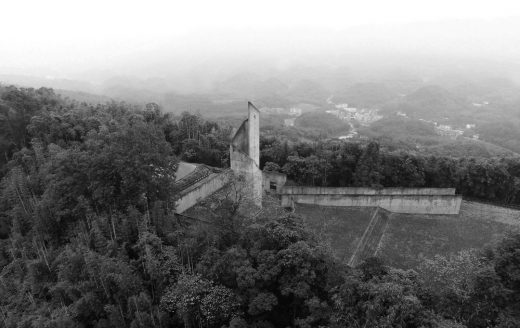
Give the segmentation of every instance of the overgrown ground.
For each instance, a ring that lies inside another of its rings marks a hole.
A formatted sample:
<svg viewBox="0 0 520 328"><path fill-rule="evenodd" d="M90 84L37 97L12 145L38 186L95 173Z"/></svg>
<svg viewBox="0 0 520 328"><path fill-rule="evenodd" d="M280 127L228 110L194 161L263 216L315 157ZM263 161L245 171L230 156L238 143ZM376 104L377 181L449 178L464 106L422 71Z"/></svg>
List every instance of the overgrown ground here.
<svg viewBox="0 0 520 328"><path fill-rule="evenodd" d="M481 248L488 244L492 244L498 241L509 232L520 231L520 211L507 209L485 204L463 201L460 214L456 216L444 215L429 215L391 214L390 221L382 240L382 246L378 254L382 258L389 264L396 267L413 268L425 257L432 257L437 254L444 255L471 248ZM309 205L297 205L296 210L313 230L317 232L326 243L331 246L336 256L344 261L348 261L361 237L374 209L370 208L350 208L328 207Z"/></svg>
<svg viewBox="0 0 520 328"><path fill-rule="evenodd" d="M346 263L352 255L366 228L375 209L366 207L331 207L300 204L296 204L296 213L303 217L305 223L316 232L321 240L331 247L335 256Z"/></svg>

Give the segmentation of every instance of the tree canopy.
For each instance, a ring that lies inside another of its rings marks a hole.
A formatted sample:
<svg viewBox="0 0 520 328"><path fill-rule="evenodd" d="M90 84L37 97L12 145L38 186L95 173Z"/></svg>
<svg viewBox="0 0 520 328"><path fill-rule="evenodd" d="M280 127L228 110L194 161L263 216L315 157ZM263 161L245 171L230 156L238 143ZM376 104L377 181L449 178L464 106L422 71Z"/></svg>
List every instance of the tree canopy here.
<svg viewBox="0 0 520 328"><path fill-rule="evenodd" d="M151 327L410 327L517 327L520 322L520 235L511 235L495 246L427 260L415 270L400 270L386 266L381 259L370 258L353 269L339 262L321 240L307 228L302 219L291 213L265 211L254 217L249 213L238 215L221 203L213 222L183 222L173 211L175 166L180 158L193 158L225 166L225 128L188 113L175 117L162 113L154 103L141 108L118 102L95 106L65 101L48 89L39 90L8 88L2 91L2 137L6 161L2 164L0 193L0 327ZM515 179L520 171L516 162L491 162L472 159L420 158L407 154L383 153L377 143L329 145L290 144L276 139L262 141L262 158L268 169L285 171L296 181L318 185L361 184L457 185L465 193L493 199L517 201Z"/></svg>

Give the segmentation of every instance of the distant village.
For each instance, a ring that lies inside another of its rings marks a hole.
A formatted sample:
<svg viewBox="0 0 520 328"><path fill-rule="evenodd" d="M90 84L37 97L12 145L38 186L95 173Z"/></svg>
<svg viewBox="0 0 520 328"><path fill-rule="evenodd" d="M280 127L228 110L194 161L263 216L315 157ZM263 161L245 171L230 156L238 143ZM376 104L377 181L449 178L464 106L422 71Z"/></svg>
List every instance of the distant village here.
<svg viewBox="0 0 520 328"><path fill-rule="evenodd" d="M336 109L332 110L327 110L326 112L335 116L349 123L351 129L347 135L339 136L339 139L351 139L357 137L358 133L353 123L355 122L361 125L367 126L384 117L378 113L379 109L359 109L355 107L350 107L347 103L334 105Z"/></svg>
<svg viewBox="0 0 520 328"><path fill-rule="evenodd" d="M347 139L360 138L354 124L355 123L363 126L367 126L384 117L379 113L379 109L361 108L351 107L348 103L334 104L330 98L326 100L329 105L333 105L335 109L326 110L325 112L347 122L351 126L348 134L339 136L338 139ZM466 133L471 139L478 140L480 135L472 133L477 125L470 123L466 124L464 128L460 127L456 128L447 124L441 124L435 121L419 118L420 121L432 124L435 130L438 135L456 139ZM297 118L304 113L309 112L316 111L317 107L310 106L304 103L302 106L295 106L288 108L274 108L264 107L259 110L263 113L274 115L281 115L292 116L284 119L284 127L293 127ZM472 103L476 107L488 106L488 102ZM406 113L399 111L395 115L408 118Z"/></svg>
<svg viewBox="0 0 520 328"><path fill-rule="evenodd" d="M434 127L437 134L455 139L462 135L466 132L464 131L473 130L476 128L476 124L465 124L465 130L461 129L453 128L452 126L445 124L440 124L437 122L431 120L427 120L419 118L420 121L432 124ZM408 117L408 114L399 111L395 114L402 117ZM470 139L479 140L479 135L477 134L472 134Z"/></svg>
<svg viewBox="0 0 520 328"><path fill-rule="evenodd" d="M284 126L286 127L290 127L294 126L296 118L302 115L304 112L311 111L311 109L304 109L299 107L281 108L276 108L262 107L261 109L260 107L260 112L273 115L285 115L294 116L291 118L284 119Z"/></svg>
<svg viewBox="0 0 520 328"><path fill-rule="evenodd" d="M343 120L351 121L355 121L362 125L368 125L384 117L378 113L378 109L365 109L367 108L360 109L353 107L351 107L347 104L337 104L335 110L327 110L326 112L335 116Z"/></svg>
<svg viewBox="0 0 520 328"><path fill-rule="evenodd" d="M335 109L325 111L325 112L349 123L350 127L349 133L338 137L340 139L351 139L357 137L358 133L355 128L354 123L366 126L384 117L378 113L379 109L372 109L351 107L347 104L333 104L329 98L328 103L334 105ZM261 112L273 115L287 115L292 117L284 119L284 127L290 127L294 126L296 118L300 116L304 113L317 110L314 108L303 108L296 106L295 107L285 108L274 108L264 107L260 109Z"/></svg>

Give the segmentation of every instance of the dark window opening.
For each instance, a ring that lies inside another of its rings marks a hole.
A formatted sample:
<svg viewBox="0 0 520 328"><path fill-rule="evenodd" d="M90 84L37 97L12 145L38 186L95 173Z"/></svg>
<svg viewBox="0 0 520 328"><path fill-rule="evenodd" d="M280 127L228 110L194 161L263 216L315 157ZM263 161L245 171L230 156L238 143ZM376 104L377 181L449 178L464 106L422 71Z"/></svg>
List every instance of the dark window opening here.
<svg viewBox="0 0 520 328"><path fill-rule="evenodd" d="M274 182L270 181L270 190L275 190L277 189L277 185L276 182Z"/></svg>

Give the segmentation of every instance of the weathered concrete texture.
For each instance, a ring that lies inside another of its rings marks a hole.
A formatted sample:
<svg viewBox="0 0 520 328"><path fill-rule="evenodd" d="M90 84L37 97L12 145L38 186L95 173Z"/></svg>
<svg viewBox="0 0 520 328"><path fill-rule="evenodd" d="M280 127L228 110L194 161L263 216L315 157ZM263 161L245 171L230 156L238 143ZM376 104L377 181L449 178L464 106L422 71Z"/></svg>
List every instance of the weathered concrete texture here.
<svg viewBox="0 0 520 328"><path fill-rule="evenodd" d="M182 213L196 204L207 197L211 195L229 183L231 178L231 172L224 172L220 173L213 173L182 191L179 198L176 202L175 208L176 213Z"/></svg>
<svg viewBox="0 0 520 328"><path fill-rule="evenodd" d="M341 206L348 207L352 206L365 207L380 207L391 212L400 213L431 214L459 214L462 197L455 195L387 195L383 194L375 195L359 195L337 194L282 194L281 203L282 207L293 207L294 203L311 204L326 206Z"/></svg>
<svg viewBox="0 0 520 328"><path fill-rule="evenodd" d="M455 195L455 188L380 188L382 189L359 187L318 187L296 186L284 186L280 193L283 194L295 194L299 195L303 194L324 195Z"/></svg>
<svg viewBox="0 0 520 328"><path fill-rule="evenodd" d="M213 168L203 165L194 165L194 169L192 171L185 175L180 179L176 179L173 185L173 189L176 193L180 194L191 186L205 179L213 173L218 173L215 168Z"/></svg>
<svg viewBox="0 0 520 328"><path fill-rule="evenodd" d="M259 124L260 114L259 110L250 103L248 103L248 119L244 121L233 137L230 147L230 162L232 171L240 178L244 180L247 187L246 197L252 200L258 207L262 207L262 172L259 167L259 159L260 155L259 142Z"/></svg>
<svg viewBox="0 0 520 328"><path fill-rule="evenodd" d="M242 123L232 138L230 146L233 149L237 150L245 154L249 154L249 142L248 121L247 119L242 122Z"/></svg>
<svg viewBox="0 0 520 328"><path fill-rule="evenodd" d="M178 181L186 177L190 174L195 170L197 166L195 164L184 162L182 162L182 161L178 163L177 168L175 175L175 181Z"/></svg>
<svg viewBox="0 0 520 328"><path fill-rule="evenodd" d="M244 191L246 198L253 201L257 206L261 207L262 197L262 172L253 160L247 155L235 149L232 149L230 155L231 170L241 179L244 180L246 187Z"/></svg>
<svg viewBox="0 0 520 328"><path fill-rule="evenodd" d="M263 177L263 187L264 191L268 192L271 191L276 191L276 193L281 193L287 179L286 175L282 173L266 171L262 171ZM274 186L274 190L272 189Z"/></svg>
<svg viewBox="0 0 520 328"><path fill-rule="evenodd" d="M260 137L259 124L260 116L260 112L252 103L248 102L248 125L249 151L248 156L254 161L259 168L260 164L260 143L259 141Z"/></svg>

